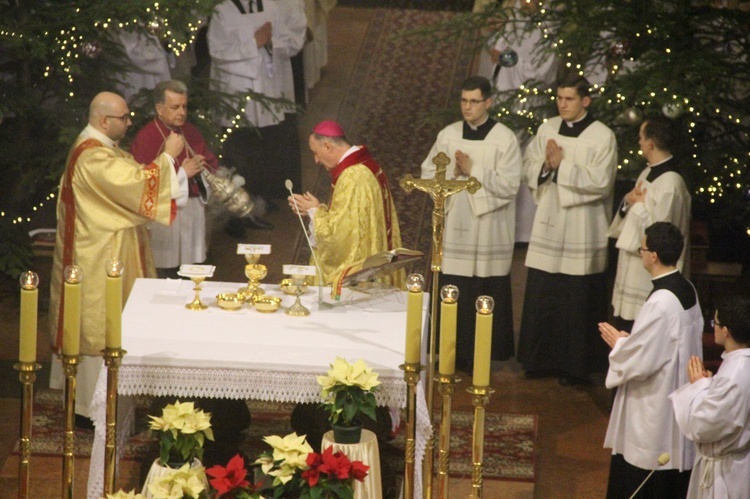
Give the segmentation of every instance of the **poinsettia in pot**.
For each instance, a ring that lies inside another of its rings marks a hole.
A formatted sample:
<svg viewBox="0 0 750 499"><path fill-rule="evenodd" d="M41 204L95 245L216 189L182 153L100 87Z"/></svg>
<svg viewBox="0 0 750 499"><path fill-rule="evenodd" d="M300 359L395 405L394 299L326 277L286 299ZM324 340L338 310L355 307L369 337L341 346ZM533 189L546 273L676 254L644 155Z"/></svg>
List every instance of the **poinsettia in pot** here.
<svg viewBox="0 0 750 499"><path fill-rule="evenodd" d="M362 417L366 416L376 422L376 401L374 393L380 384L377 374L360 359L351 365L346 359L337 357L331 367L326 376L318 376L317 381L322 386L321 394L323 401L322 406L329 414L329 420L334 431L334 441L338 443L358 443L361 437L362 423Z"/></svg>
<svg viewBox="0 0 750 499"><path fill-rule="evenodd" d="M208 484L201 461L203 456L203 449L206 439L214 440L213 432L210 423L211 415L195 407L194 402L186 402L182 403L178 400L173 404L168 404L163 408L161 417L151 416L150 428L153 434L158 435L160 456L153 463L145 481L142 492L146 499L154 499L159 496L151 492L151 486L163 478L167 480L175 475L174 470L183 470L186 466L196 477L201 479L206 490ZM171 486L178 490L181 482L164 482L159 490L163 492ZM175 495L170 497L200 497L188 495L181 496ZM184 474L176 477L187 480Z"/></svg>
<svg viewBox="0 0 750 499"><path fill-rule="evenodd" d="M208 499L209 490L205 470L202 465L191 466L188 462L178 469L173 469L169 468L166 474L156 477L152 482L147 484L147 490L146 499Z"/></svg>
<svg viewBox="0 0 750 499"><path fill-rule="evenodd" d="M153 433L159 436L160 455L159 459L160 465L167 466L174 464L178 468L185 463L192 463L194 459L202 460L205 440L214 440L213 432L210 424L211 414L195 408L194 402L186 402L182 403L178 400L173 404L169 404L163 408L161 417L151 416L150 428Z"/></svg>
<svg viewBox="0 0 750 499"><path fill-rule="evenodd" d="M267 488L262 483L253 485L246 478L246 471L243 458L238 455L231 459L226 467L215 466L205 471L211 478L210 483L216 499L258 499L264 497L279 499L297 498L302 499L353 499L355 481L364 481L370 468L359 461L350 461L346 455L341 452L334 452L332 446L320 453L314 453L304 437L293 433L284 437L270 436L263 438L273 449L262 454L255 462L271 480Z"/></svg>

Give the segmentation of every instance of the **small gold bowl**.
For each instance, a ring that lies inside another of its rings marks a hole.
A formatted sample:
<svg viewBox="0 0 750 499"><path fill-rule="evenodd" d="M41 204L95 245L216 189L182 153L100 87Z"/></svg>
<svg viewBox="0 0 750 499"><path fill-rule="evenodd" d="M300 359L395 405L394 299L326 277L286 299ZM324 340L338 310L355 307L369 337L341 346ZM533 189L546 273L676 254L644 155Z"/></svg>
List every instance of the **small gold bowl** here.
<svg viewBox="0 0 750 499"><path fill-rule="evenodd" d="M239 310L244 305L245 301L244 297L237 293L222 293L216 296L217 305L224 310L231 310L229 311Z"/></svg>
<svg viewBox="0 0 750 499"><path fill-rule="evenodd" d="M279 285L280 290L286 294L291 295L296 295L296 287L294 284L292 279L286 278L281 281ZM308 290L308 286L309 284L307 280L304 280L302 285L300 287L300 293L303 294Z"/></svg>
<svg viewBox="0 0 750 499"><path fill-rule="evenodd" d="M272 313L276 311L280 308L282 300L281 298L267 295L262 295L253 299L253 304L256 309L260 312L265 313Z"/></svg>

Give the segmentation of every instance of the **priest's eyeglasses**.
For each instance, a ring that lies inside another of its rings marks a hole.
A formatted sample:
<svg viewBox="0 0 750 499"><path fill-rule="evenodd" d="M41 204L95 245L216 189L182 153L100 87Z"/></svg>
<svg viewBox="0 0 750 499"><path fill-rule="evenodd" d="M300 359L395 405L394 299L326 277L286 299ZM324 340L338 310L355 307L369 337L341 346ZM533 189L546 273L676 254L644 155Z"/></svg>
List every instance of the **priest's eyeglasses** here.
<svg viewBox="0 0 750 499"><path fill-rule="evenodd" d="M123 122L127 122L131 117L129 112L125 114L120 116L106 115L105 118L108 118L117 119Z"/></svg>
<svg viewBox="0 0 750 499"><path fill-rule="evenodd" d="M468 106L472 107L478 105L486 101L487 99L478 100L474 99L464 99L462 98L460 102L462 106L470 105Z"/></svg>
<svg viewBox="0 0 750 499"><path fill-rule="evenodd" d="M640 255L644 252L655 252L651 250L649 250L651 249L639 247L638 250L639 255Z"/></svg>
<svg viewBox="0 0 750 499"><path fill-rule="evenodd" d="M710 321L710 325L712 328L715 327L722 327L722 325L719 321L715 319L711 319Z"/></svg>

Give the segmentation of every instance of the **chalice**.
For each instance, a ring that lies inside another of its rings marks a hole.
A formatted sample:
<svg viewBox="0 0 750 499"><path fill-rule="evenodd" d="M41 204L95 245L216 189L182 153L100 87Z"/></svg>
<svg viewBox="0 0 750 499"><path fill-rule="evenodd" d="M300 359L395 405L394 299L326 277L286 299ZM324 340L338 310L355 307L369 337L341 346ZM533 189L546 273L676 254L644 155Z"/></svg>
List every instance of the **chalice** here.
<svg viewBox="0 0 750 499"><path fill-rule="evenodd" d="M286 314L292 316L307 316L310 314L310 310L305 307L301 302L300 297L303 292L303 287L306 286L305 275L297 274L292 274L292 284L295 288L295 293L296 299L293 305L285 311Z"/></svg>
<svg viewBox="0 0 750 499"><path fill-rule="evenodd" d="M248 303L252 304L254 298L264 294L260 287L260 281L267 276L267 269L265 265L254 263L245 265L245 274L248 279L248 284L237 291L245 298Z"/></svg>
<svg viewBox="0 0 750 499"><path fill-rule="evenodd" d="M204 310L208 308L208 306L201 302L200 297L201 286L202 282L206 279L206 275L195 275L190 277L191 281L195 284L193 291L195 291L195 296L194 300L190 303L185 305L186 308L190 310Z"/></svg>

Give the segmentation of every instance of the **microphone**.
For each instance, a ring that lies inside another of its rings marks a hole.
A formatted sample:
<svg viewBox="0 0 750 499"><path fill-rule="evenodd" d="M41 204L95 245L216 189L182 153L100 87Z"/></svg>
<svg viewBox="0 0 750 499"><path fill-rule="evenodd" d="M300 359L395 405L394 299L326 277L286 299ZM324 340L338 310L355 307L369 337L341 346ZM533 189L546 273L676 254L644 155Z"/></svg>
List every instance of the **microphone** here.
<svg viewBox="0 0 750 499"><path fill-rule="evenodd" d="M665 452L660 455L657 460L657 465L658 463L657 469L652 470L635 491L630 497L629 499L634 499L634 498L649 479L658 468L667 464L670 460L670 454Z"/></svg>
<svg viewBox="0 0 750 499"><path fill-rule="evenodd" d="M298 218L302 227L303 232L312 256L316 269L322 281L323 275L318 263L317 257L312 245L303 220L299 210L299 207L294 197L293 188L293 184L290 179L286 179L284 184L286 188L290 193ZM322 285L319 289L319 302L322 302Z"/></svg>

